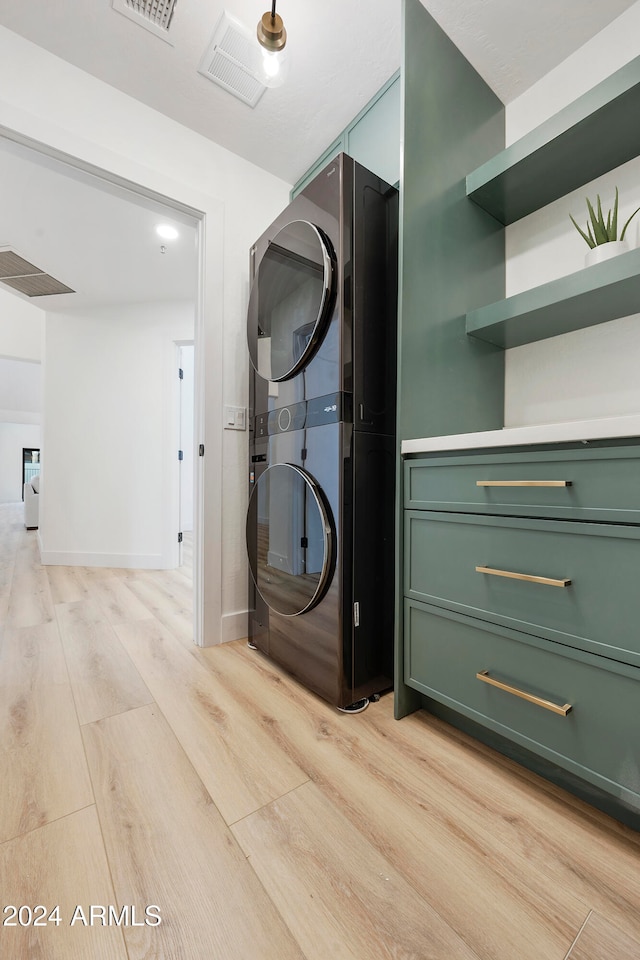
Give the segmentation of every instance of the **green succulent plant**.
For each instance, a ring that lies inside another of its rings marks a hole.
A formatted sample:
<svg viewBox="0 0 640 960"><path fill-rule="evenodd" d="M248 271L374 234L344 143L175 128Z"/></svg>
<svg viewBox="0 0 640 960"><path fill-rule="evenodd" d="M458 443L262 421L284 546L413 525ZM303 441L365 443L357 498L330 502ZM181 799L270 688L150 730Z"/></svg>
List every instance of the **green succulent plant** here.
<svg viewBox="0 0 640 960"><path fill-rule="evenodd" d="M604 218L600 196L597 194L596 210L588 197L586 200L589 216L587 223L587 233L582 229L570 214L570 218L576 228L591 249L608 242L619 240L624 240L626 231L633 217L640 211L640 206L635 210L627 220L618 238L618 209L619 197L618 190L616 186L614 205L608 212L606 222Z"/></svg>

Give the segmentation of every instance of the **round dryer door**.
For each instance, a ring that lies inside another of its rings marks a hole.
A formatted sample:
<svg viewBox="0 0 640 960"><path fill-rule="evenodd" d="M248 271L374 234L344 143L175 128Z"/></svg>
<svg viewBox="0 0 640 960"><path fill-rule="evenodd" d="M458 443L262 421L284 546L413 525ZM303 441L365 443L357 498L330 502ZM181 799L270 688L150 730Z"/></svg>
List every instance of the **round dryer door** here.
<svg viewBox="0 0 640 960"><path fill-rule="evenodd" d="M331 576L334 553L334 540L329 512L319 488L310 475L298 467L288 464L277 464L270 467L260 476L251 494L247 520L247 543L251 573L259 593L271 609L285 616L295 616L310 610L323 596Z"/></svg>
<svg viewBox="0 0 640 960"><path fill-rule="evenodd" d="M324 333L333 306L335 277L335 259L330 242L321 230L308 221L297 220L289 223L275 235L258 265L250 296L247 327L248 343L252 364L260 376L269 381L283 381L297 374L310 360Z"/></svg>

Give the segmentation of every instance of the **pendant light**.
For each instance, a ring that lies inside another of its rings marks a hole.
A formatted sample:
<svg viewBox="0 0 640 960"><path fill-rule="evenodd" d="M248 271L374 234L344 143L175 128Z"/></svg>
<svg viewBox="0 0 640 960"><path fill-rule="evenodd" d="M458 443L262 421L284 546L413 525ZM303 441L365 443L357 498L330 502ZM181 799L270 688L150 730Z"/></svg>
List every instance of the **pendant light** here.
<svg viewBox="0 0 640 960"><path fill-rule="evenodd" d="M264 13L257 27L257 36L262 55L258 72L258 79L267 87L277 87L284 82L288 73L289 65L289 52L285 49L287 36L282 19L276 12L276 0L273 0L271 10Z"/></svg>

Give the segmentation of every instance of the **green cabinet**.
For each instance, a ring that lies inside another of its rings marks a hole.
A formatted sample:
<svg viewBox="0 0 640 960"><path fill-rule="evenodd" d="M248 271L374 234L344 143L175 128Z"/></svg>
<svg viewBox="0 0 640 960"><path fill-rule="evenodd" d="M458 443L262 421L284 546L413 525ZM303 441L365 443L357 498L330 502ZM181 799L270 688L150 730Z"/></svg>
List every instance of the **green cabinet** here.
<svg viewBox="0 0 640 960"><path fill-rule="evenodd" d="M406 461L404 506L409 509L451 511L512 516L544 517L612 523L640 523L640 445L636 442L602 441L523 451L496 450L432 455Z"/></svg>
<svg viewBox="0 0 640 960"><path fill-rule="evenodd" d="M640 679L631 669L597 657L579 656L569 648L524 641L516 632L407 599L404 604L407 635L405 650L405 675L409 685L505 739L510 740L616 798L629 811L640 813L640 739L637 734Z"/></svg>
<svg viewBox="0 0 640 960"><path fill-rule="evenodd" d="M425 706L633 825L640 828L640 755L637 718L640 705L639 572L640 568L640 440L423 453L403 462L404 497L398 501L398 583L395 710L397 718ZM640 253L636 251L505 300L504 227L640 153L640 127L634 121L640 101L640 57L526 137L504 150L504 107L417 0L403 0L402 135L403 148L398 365L398 440L500 430L504 421L504 349L634 313L640 293Z"/></svg>
<svg viewBox="0 0 640 960"><path fill-rule="evenodd" d="M405 511L405 595L595 653L640 666L640 634L635 625L640 622L640 593L637 589L640 560L640 526L576 523L564 521Z"/></svg>
<svg viewBox="0 0 640 960"><path fill-rule="evenodd" d="M292 188L291 196L292 200L339 152L345 152L359 163L392 185L396 185L400 178L400 97L401 89L400 76L398 71L389 80Z"/></svg>
<svg viewBox="0 0 640 960"><path fill-rule="evenodd" d="M346 132L346 152L358 162L375 173L387 182L394 185L398 183L400 178L400 79L397 75L377 98L356 118Z"/></svg>
<svg viewBox="0 0 640 960"><path fill-rule="evenodd" d="M640 564L640 444L634 439L592 444L427 454L404 462L404 627L401 684L550 762L566 774L599 788L594 798L606 796L622 819L640 825L640 738L636 735L640 702L640 593L637 587Z"/></svg>
<svg viewBox="0 0 640 960"><path fill-rule="evenodd" d="M504 351L499 347L465 335L465 315L471 308L505 297L504 230L494 217L467 199L465 183L469 169L484 163L505 147L505 110L503 105L419 0L404 0L401 114L402 167L400 201L397 435L399 442L412 438L502 428L504 420ZM400 681L396 691L395 716L404 716L421 705L420 695ZM396 675L402 679L402 584L396 585ZM397 568L400 577L402 547L398 541ZM402 529L398 502L398 531ZM396 490L402 490L400 476Z"/></svg>

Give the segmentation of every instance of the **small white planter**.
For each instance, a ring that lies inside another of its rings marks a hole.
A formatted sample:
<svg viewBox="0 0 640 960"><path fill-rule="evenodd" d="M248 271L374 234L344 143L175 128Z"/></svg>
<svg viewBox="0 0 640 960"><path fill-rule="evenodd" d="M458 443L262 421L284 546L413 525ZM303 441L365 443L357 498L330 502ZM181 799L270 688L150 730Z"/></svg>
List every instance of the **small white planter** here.
<svg viewBox="0 0 640 960"><path fill-rule="evenodd" d="M621 241L611 241L597 246L589 250L585 257L585 266L590 266L604 261L610 259L630 250L629 242L626 239Z"/></svg>

